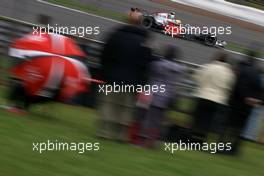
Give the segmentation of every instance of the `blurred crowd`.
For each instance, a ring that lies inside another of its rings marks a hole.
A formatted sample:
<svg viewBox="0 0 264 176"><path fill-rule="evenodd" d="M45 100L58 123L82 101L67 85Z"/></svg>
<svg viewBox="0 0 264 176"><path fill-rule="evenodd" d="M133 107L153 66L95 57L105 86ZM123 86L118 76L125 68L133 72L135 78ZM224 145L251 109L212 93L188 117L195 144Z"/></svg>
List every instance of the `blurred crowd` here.
<svg viewBox="0 0 264 176"><path fill-rule="evenodd" d="M82 58L86 55L70 39L56 35L43 35L52 47L55 40L56 48L47 52L47 48L33 56L31 52L31 57L37 57L29 69L25 64L14 70L14 74L20 75L19 79L14 79L16 85L10 99L16 99L20 97L26 102L22 107L28 107L30 103L40 102L44 99L55 100L61 100L65 97L70 97L85 90L84 85L91 82L108 85L118 84L127 85L154 85L158 87L165 84L165 91L148 94L144 92L111 92L107 94L99 94L97 129L96 135L101 138L123 142L146 148L155 148L158 141L167 138L170 132L164 132L162 124L170 107L176 103L181 92L177 87L188 70L185 66L177 62L183 57L180 49L170 45L165 46L162 56L153 55L153 50L147 45L152 41L148 31L139 26L141 14L135 9L129 13L129 25L123 25L109 35L100 58L101 64L99 75L99 80L93 80L82 64ZM231 65L231 57L225 52L220 52L212 58L211 62L202 66L193 73L193 79L197 88L192 92L196 106L192 114L193 122L190 130L186 132L189 140L202 143L207 141L210 133L216 133L218 142L232 142L232 151L220 151L229 154L238 154L241 143L241 137L254 141L264 142L263 136L264 130L263 126L264 118L263 98L264 76L257 66L255 51L250 51L247 56L236 65ZM13 46L14 55L23 54L19 49L20 45L24 40L18 41ZM28 37L26 43L31 42L28 47L35 47L36 36ZM45 25L50 22L48 18L42 18L40 23ZM46 74L45 80L39 77L40 71ZM31 85L32 79L41 81L36 85ZM38 69L33 68L48 68L49 71ZM30 80L23 79L30 74Z"/></svg>
<svg viewBox="0 0 264 176"><path fill-rule="evenodd" d="M110 35L106 43L101 59L102 68L101 73L101 79L108 84L119 83L132 85L135 84L166 85L166 91L163 93L152 92L151 96L143 93L134 93L128 92L116 93L112 93L108 95L100 95L99 116L97 131L97 136L107 139L131 143L142 147L153 148L156 146L156 141L162 139L162 124L166 112L172 103L177 101L177 95L179 92L176 85L187 70L184 66L175 61L181 58L181 51L173 46L166 46L163 56L153 56L152 51L146 44L149 39L148 32L138 26L140 19L140 15L136 10L130 13L130 25L122 26ZM190 131L191 141L206 142L208 138L209 133L216 133L218 142L232 142L232 151L223 151L229 154L237 154L239 150L242 136L248 139L256 141L260 141L258 134L263 133L263 121L264 117L263 110L263 77L256 65L255 53L251 52L236 66L230 64L230 58L228 54L224 52L220 52L213 57L211 62L204 65L193 74L193 78L198 87L194 93L196 107L193 113L193 124Z"/></svg>

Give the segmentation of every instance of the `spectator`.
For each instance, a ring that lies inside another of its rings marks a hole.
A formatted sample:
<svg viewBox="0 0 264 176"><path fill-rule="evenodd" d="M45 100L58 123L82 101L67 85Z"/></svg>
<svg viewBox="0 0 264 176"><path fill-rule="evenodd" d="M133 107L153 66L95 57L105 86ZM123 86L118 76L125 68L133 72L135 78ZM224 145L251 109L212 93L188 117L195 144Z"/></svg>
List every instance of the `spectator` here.
<svg viewBox="0 0 264 176"><path fill-rule="evenodd" d="M243 134L243 137L249 140L251 140L256 142L260 142L259 140L262 127L263 127L264 119L264 108L263 106L259 106L259 107L254 108L251 114L249 119L248 120L246 127ZM264 75L262 72L261 77L261 82L263 88L264 86Z"/></svg>
<svg viewBox="0 0 264 176"><path fill-rule="evenodd" d="M262 93L263 89L261 84L261 80L260 73L256 67L256 59L254 58L255 54L254 52L250 52L248 57L243 61L239 64L237 80L233 89L230 101L231 111L229 118L229 128L228 132L230 140L232 144L232 149L229 154L237 154L241 143L240 138L242 132L245 126L249 116L251 114L252 108L259 106L262 102Z"/></svg>
<svg viewBox="0 0 264 176"><path fill-rule="evenodd" d="M115 84L124 85L137 85L144 84L145 78L145 70L151 58L151 50L143 45L148 37L147 31L139 27L140 14L136 12L132 12L134 13L129 15L129 21L131 25L122 26L110 35L109 39L107 41L101 57L102 70L101 75L102 79L109 85ZM125 141L127 140L127 131L133 111L133 107L135 103L135 98L136 94L133 92L125 92L115 93L113 92L105 96L102 92L101 99L101 103L99 106L100 117L98 123L98 130L97 135L104 138Z"/></svg>
<svg viewBox="0 0 264 176"><path fill-rule="evenodd" d="M152 91L148 110L144 119L141 133L145 139L143 143L144 147L151 148L155 146L155 141L159 138L160 134L162 121L164 118L164 114L166 110L176 94L176 85L180 78L180 74L184 71L184 67L176 63L172 60L180 57L180 50L179 50L172 46L168 46L166 50L164 58L152 62L150 66L150 70L149 74L150 76L149 85L153 86L160 87L164 86L164 91L158 90L160 91Z"/></svg>
<svg viewBox="0 0 264 176"><path fill-rule="evenodd" d="M197 97L197 105L196 109L194 113L194 121L192 131L193 129L194 139L203 142L207 137L208 133L211 129L213 120L219 111L221 111L227 108L229 98L232 87L235 80L235 77L230 65L227 62L227 55L224 53L219 53L215 60L210 63L203 66L202 69L198 70L194 78L197 83L198 87L194 95Z"/></svg>

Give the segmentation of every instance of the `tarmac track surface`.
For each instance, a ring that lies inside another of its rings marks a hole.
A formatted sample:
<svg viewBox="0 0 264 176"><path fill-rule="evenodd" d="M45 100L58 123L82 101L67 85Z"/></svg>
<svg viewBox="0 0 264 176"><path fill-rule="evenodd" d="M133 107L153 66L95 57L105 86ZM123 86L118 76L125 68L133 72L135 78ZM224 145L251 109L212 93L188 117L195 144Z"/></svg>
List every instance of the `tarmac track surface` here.
<svg viewBox="0 0 264 176"><path fill-rule="evenodd" d="M88 37L104 41L107 36L116 28L123 24L121 24L105 19L96 17L82 13L80 13L66 9L52 6L38 2L34 0L0 0L0 15L2 15L10 17L29 22L36 23L38 14L45 14L51 16L54 22L60 26L93 26L91 27L100 26L100 34L96 35L86 36ZM212 26L232 26L232 35L228 36L222 36L219 38L227 41L231 41L246 46L253 42L258 42L263 44L264 36L261 32L241 28L240 26L220 21L217 19L201 15L194 14L190 12L179 9L172 8L157 3L151 2L148 0L124 0L120 1L116 0L78 0L82 3L87 4L91 4L94 6L98 6L119 12L124 13L132 7L138 7L150 11L176 11L177 18L181 19L184 23L188 23L197 26L205 25ZM152 39L151 43L157 50L168 44L177 45L183 52L183 60L199 64L207 63L219 49L202 45L198 43L173 38L157 33L152 33ZM241 58L241 55L230 53L230 56L235 59Z"/></svg>

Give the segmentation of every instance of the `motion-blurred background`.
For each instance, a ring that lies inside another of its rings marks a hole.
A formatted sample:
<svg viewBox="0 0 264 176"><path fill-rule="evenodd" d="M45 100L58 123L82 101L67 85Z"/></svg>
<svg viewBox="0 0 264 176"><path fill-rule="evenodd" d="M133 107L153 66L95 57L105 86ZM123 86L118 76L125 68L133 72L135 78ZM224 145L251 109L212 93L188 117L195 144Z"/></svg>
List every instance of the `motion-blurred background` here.
<svg viewBox="0 0 264 176"><path fill-rule="evenodd" d="M263 87L260 83L263 79L264 29L259 16L255 16L259 21L253 21L255 13L262 15L264 5L262 1L231 1L247 8L252 7L247 12L252 18L245 19L237 14L229 14L228 10L222 9L225 13L218 12L215 8L204 10L202 5L204 1L197 7L190 1L146 0L0 0L0 136L0 175L143 175L257 175L263 175L264 112L262 107ZM150 13L159 12L175 12L175 18L180 19L182 23L197 26L232 26L232 34L218 36L222 40L228 43L225 48L211 47L198 42L175 38L151 30L133 31L138 29L121 29L129 23L138 28L133 12L130 11L132 7L142 9ZM103 96L98 93L98 85L109 84L116 80L131 84L136 82L129 82L145 65L151 67L153 62L157 63L153 72L146 71L147 81L139 84L164 84L175 89L175 93L164 95L152 95L169 102L162 105L151 100L143 100L137 95ZM164 151L164 141L175 142L186 139L201 142L210 141L223 142L218 136L233 140L240 152L228 153L220 152L216 154L198 151L178 151L173 154ZM33 27L48 24L72 27L100 27L99 35L87 35L83 37L64 35L68 38L56 38L46 34L40 40L24 36L32 33ZM32 142L42 142L48 140L57 140L65 142L100 142L100 151L81 154L73 151L48 151L40 154L32 150ZM128 136L125 140L108 135L112 130L104 131L107 135L99 134L105 125L113 124L115 130ZM39 93L34 85L30 85L32 78L37 79L39 73L46 80L40 84L53 82L54 86L42 86ZM132 116L129 123L120 123L121 119L109 120L103 116L121 116L122 111L127 116ZM146 47L143 53L138 47L140 39L136 40L135 33L147 33L142 44ZM223 96L231 100L225 102L208 93L212 90L212 95L217 88L216 94L220 92L230 92ZM50 75L43 71L47 66L50 71ZM36 90L33 97L28 93ZM30 74L31 80L24 80ZM108 57L113 60L104 62ZM84 65L88 70L82 71ZM115 67L116 73L110 69ZM132 97L137 100L127 100ZM131 59L133 53L136 58ZM173 48L171 52L168 48Z"/></svg>

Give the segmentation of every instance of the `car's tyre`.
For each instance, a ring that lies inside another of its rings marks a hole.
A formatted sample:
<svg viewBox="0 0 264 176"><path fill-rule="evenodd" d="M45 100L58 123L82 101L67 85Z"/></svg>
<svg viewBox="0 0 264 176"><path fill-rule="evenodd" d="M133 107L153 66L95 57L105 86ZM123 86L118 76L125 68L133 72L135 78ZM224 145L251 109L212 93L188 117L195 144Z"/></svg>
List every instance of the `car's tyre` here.
<svg viewBox="0 0 264 176"><path fill-rule="evenodd" d="M216 44L217 40L217 38L209 35L207 36L206 36L204 41L206 45L210 46L214 46Z"/></svg>
<svg viewBox="0 0 264 176"><path fill-rule="evenodd" d="M148 29L152 27L154 21L152 17L143 17L141 21L141 26L145 28L146 29Z"/></svg>
<svg viewBox="0 0 264 176"><path fill-rule="evenodd" d="M191 40L189 41L193 40L193 36L190 34L185 34L181 36L182 38L186 40Z"/></svg>

